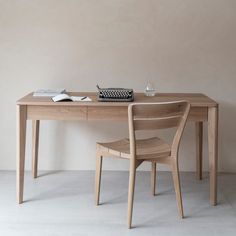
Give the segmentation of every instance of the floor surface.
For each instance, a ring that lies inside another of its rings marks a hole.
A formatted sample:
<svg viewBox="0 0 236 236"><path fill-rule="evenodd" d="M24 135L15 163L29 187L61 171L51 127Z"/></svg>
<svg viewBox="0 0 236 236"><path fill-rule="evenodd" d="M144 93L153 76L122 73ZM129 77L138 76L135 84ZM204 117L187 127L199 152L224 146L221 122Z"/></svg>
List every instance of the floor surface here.
<svg viewBox="0 0 236 236"><path fill-rule="evenodd" d="M0 171L0 236L39 236L74 236L78 235L115 236L133 235L140 236L163 235L167 236L176 235L202 236L207 235L213 236L218 235L236 235L236 175L230 174L219 174L218 205L213 208L209 203L209 180L206 174L202 181L196 181L194 173L181 173L181 181L185 219L179 219L171 175L167 172L158 172L157 194L154 198L150 192L150 172L138 172L136 181L135 198L133 217L133 229L129 230L126 225L128 179L128 172L104 172L102 178L101 203L98 207L94 205L94 173L89 171L49 172L41 172L39 178L34 180L28 171L25 176L25 186L24 203L20 205L16 204L15 191L15 172Z"/></svg>

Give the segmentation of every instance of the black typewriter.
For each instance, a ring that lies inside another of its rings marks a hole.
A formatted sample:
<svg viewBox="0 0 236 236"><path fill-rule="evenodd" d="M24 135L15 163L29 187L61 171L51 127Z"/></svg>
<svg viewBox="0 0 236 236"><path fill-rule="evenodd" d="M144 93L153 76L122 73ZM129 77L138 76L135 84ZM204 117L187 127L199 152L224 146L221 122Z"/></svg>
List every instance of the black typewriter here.
<svg viewBox="0 0 236 236"><path fill-rule="evenodd" d="M97 84L98 91L98 95L97 97L98 101L107 102L130 102L134 100L134 96L133 89L117 88L100 88Z"/></svg>

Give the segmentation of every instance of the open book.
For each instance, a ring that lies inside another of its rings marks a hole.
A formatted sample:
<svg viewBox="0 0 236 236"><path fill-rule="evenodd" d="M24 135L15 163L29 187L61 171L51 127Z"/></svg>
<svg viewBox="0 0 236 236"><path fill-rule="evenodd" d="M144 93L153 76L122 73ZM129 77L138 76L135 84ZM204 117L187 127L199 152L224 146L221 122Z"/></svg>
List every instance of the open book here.
<svg viewBox="0 0 236 236"><path fill-rule="evenodd" d="M89 97L85 96L84 97L78 96L70 96L67 94L60 94L58 95L53 97L52 99L54 102L67 101L71 101L76 102L81 101L83 102L92 101Z"/></svg>

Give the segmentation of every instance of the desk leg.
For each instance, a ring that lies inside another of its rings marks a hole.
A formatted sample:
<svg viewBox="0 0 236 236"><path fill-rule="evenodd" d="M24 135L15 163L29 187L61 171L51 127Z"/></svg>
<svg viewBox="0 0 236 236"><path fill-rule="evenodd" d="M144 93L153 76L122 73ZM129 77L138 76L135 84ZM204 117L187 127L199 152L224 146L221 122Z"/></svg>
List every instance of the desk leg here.
<svg viewBox="0 0 236 236"><path fill-rule="evenodd" d="M203 122L196 122L196 176L198 180L202 180L202 169L203 147Z"/></svg>
<svg viewBox="0 0 236 236"><path fill-rule="evenodd" d="M37 178L38 162L38 155L39 139L39 133L40 121L38 120L33 120L32 123L32 174L33 178Z"/></svg>
<svg viewBox="0 0 236 236"><path fill-rule="evenodd" d="M210 181L210 201L213 206L218 204L217 203L217 172L218 152L218 107L210 107L208 110L208 135L209 155L209 161Z"/></svg>
<svg viewBox="0 0 236 236"><path fill-rule="evenodd" d="M26 131L26 121L27 107L22 105L18 105L17 108L17 157L16 155L17 165L16 181L17 187L17 201L20 205L23 201L23 195L24 181L24 177L25 157L25 151Z"/></svg>

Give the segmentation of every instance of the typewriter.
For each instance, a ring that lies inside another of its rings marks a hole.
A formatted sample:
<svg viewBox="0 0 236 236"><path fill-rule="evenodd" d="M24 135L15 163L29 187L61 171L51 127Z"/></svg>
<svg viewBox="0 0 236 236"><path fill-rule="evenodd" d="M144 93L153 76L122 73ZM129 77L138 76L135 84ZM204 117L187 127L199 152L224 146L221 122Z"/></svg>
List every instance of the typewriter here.
<svg viewBox="0 0 236 236"><path fill-rule="evenodd" d="M130 102L134 100L134 94L132 89L118 88L101 88L97 85L98 90L98 94L97 97L98 101L107 102Z"/></svg>

